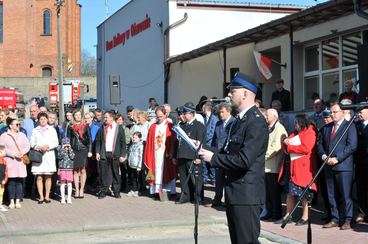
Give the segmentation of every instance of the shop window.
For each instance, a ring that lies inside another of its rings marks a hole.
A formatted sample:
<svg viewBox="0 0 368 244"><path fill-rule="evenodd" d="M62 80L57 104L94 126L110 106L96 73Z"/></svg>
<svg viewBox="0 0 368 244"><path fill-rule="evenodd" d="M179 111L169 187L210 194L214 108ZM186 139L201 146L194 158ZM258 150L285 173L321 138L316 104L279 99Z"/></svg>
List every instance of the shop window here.
<svg viewBox="0 0 368 244"><path fill-rule="evenodd" d="M43 13L43 35L51 35L51 14L49 10L45 10Z"/></svg>
<svg viewBox="0 0 368 244"><path fill-rule="evenodd" d="M319 76L314 76L310 77L305 77L304 82L304 90L305 108L308 109L312 109L313 107L313 100L312 98L315 93L318 93L319 89Z"/></svg>
<svg viewBox="0 0 368 244"><path fill-rule="evenodd" d="M326 40L322 42L322 55L323 67L322 65L323 70L334 69L339 67L339 37L327 40Z"/></svg>
<svg viewBox="0 0 368 244"><path fill-rule="evenodd" d="M305 72L309 72L318 70L319 68L319 46L317 45L309 47L308 46L305 50Z"/></svg>
<svg viewBox="0 0 368 244"><path fill-rule="evenodd" d="M4 42L3 41L3 5L1 1L0 3L0 43Z"/></svg>
<svg viewBox="0 0 368 244"><path fill-rule="evenodd" d="M42 76L45 77L51 77L52 75L52 68L50 67L43 67L42 70Z"/></svg>
<svg viewBox="0 0 368 244"><path fill-rule="evenodd" d="M358 53L357 49L359 44L361 44L361 32L359 32L349 35L343 36L342 41L342 54L343 58L342 62L343 66L348 66L357 64L358 59L357 56Z"/></svg>
<svg viewBox="0 0 368 244"><path fill-rule="evenodd" d="M350 80L354 82L353 88L354 89L352 90L358 93L360 91L357 77L358 70L355 68L351 69L343 70L342 75L343 82Z"/></svg>

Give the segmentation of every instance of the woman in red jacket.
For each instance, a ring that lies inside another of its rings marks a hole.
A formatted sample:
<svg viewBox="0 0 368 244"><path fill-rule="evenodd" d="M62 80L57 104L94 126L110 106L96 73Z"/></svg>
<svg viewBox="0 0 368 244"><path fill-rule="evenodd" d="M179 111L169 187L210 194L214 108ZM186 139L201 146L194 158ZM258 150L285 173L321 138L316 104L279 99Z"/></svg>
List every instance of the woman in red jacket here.
<svg viewBox="0 0 368 244"><path fill-rule="evenodd" d="M288 216L294 207L296 199L300 196L305 188L312 179L316 171L317 163L317 155L315 149L317 135L317 131L315 126L306 114L298 114L295 118L295 130L288 138L284 139L283 144L284 149L288 156L286 156L280 171L279 180L282 185L285 185L287 193L287 209L284 218ZM303 225L307 224L308 218L308 204L306 199L302 200L303 212L302 217L297 221L296 225ZM312 184L312 190L317 192L316 184ZM282 223L282 219L278 222Z"/></svg>

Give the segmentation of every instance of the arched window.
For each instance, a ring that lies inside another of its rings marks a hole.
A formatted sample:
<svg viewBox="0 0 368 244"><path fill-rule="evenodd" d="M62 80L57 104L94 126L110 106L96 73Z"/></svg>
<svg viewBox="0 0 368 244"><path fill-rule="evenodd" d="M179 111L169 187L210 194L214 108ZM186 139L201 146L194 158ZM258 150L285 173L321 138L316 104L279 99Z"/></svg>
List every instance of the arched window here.
<svg viewBox="0 0 368 244"><path fill-rule="evenodd" d="M45 10L43 13L43 35L51 35L51 15L50 10Z"/></svg>
<svg viewBox="0 0 368 244"><path fill-rule="evenodd" d="M50 67L43 67L42 70L42 77L51 77L52 75L52 68Z"/></svg>

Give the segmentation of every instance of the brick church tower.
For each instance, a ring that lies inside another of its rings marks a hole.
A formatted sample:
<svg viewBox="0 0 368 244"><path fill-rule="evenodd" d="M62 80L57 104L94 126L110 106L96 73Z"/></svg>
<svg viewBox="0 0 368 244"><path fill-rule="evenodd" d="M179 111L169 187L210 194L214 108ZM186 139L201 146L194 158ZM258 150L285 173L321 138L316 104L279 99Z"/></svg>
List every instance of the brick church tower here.
<svg viewBox="0 0 368 244"><path fill-rule="evenodd" d="M55 0L0 0L0 77L58 77L57 46L57 18L56 13ZM64 75L67 77L76 77L80 75L81 42L81 7L76 0L65 0L64 4L61 10L61 25L62 53L64 68Z"/></svg>

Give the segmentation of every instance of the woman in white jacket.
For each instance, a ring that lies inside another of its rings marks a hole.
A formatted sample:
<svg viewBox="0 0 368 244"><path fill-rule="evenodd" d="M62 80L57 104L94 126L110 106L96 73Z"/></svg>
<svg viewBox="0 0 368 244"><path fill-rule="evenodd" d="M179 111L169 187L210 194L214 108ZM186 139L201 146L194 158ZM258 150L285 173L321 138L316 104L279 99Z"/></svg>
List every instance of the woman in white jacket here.
<svg viewBox="0 0 368 244"><path fill-rule="evenodd" d="M42 163L37 163L33 162L31 170L33 174L37 176L37 188L39 195L39 199L38 203L41 204L44 202L49 204L51 202L49 198L51 187L51 177L56 171L56 162L54 150L58 145L58 138L55 129L47 124L48 118L47 114L42 112L38 114L38 118L39 126L33 129L30 143L32 148L39 151L43 153L42 159ZM45 196L43 189L43 181L45 181Z"/></svg>

